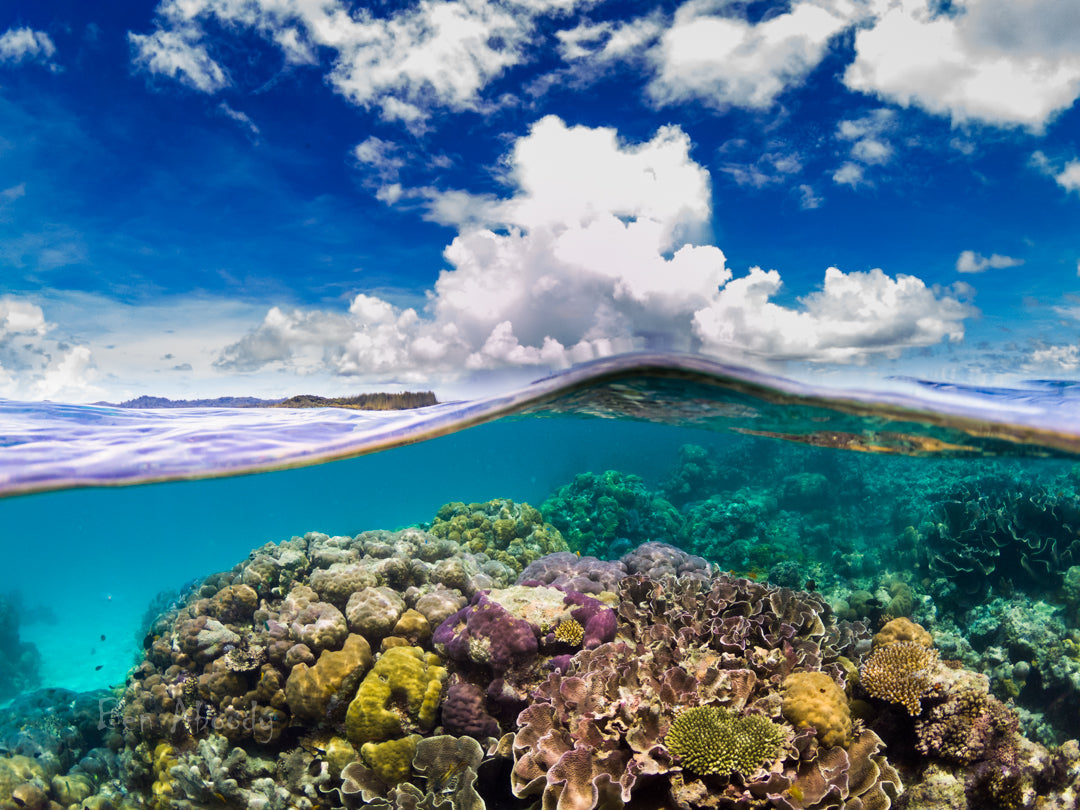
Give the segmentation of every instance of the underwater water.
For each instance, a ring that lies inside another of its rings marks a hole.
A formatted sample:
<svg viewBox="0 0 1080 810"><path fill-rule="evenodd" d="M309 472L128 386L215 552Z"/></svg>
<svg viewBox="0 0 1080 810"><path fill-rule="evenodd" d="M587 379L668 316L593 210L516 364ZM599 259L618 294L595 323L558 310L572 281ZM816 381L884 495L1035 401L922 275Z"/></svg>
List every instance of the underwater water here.
<svg viewBox="0 0 1080 810"><path fill-rule="evenodd" d="M336 411L123 411L113 408L0 403L0 522L5 560L0 587L0 806L83 807L770 807L1076 807L1080 763L1080 447L1069 389L1041 384L1019 393L911 384L904 396L849 392L838 395L691 358L640 356L600 362L500 397L393 414Z"/></svg>

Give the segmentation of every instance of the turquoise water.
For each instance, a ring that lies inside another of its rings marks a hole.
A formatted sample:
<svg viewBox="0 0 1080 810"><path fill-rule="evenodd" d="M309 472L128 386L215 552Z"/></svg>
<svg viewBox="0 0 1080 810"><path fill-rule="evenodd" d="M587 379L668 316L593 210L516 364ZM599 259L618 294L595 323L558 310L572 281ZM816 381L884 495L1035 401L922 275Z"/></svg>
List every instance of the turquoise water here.
<svg viewBox="0 0 1080 810"><path fill-rule="evenodd" d="M1019 392L911 388L903 397L847 393L831 399L796 384L673 363L663 374L654 365L571 374L492 400L389 416L339 412L131 412L2 404L5 448L0 474L12 496L0 500L4 561L0 576L7 659L0 686L12 714L0 728L0 777L27 751L49 766L21 776L55 801L88 807L353 806L411 807L405 793L443 790L463 807L476 807L467 785L445 786L423 763L423 745L399 785L372 776L373 758L343 714L310 715L284 686L301 664L342 649L341 637L286 656L267 635L308 584L376 653L412 643L449 672L438 701L452 700L446 686L507 684L486 697L486 733L464 731L443 701L428 722L400 704L404 726L387 738L443 740L442 731L484 743L483 764L448 764L477 776L482 806L514 808L556 801L565 789L551 774L522 778L534 759L527 706L549 704L543 678L586 678L612 644L652 638L644 628L668 625L703 635L663 666L695 674L698 691L654 709L664 730L686 708L721 706L771 718L791 748L742 772L695 774L659 736L649 757L660 774L630 786L611 806L651 808L715 806L694 798L693 779L726 797L716 807L743 807L754 790L767 807L834 807L829 798L805 799L808 775L793 764L816 756L879 757L874 785L841 798L877 807L1034 807L1034 795L1067 797L1080 764L1080 688L1080 478L1070 398L1046 385ZM618 640L567 642L546 640L504 672L474 658L458 659L438 634L366 630L345 604L352 593L388 589L412 609L427 592L468 600L522 586L526 604L543 598L522 568L547 562L589 573L562 588L607 596L618 609ZM927 678L922 705L909 715L873 683L871 636L898 618L916 622L932 634L935 661L911 677ZM793 669L823 673L848 690L839 701L858 722L834 739L792 721L781 686L795 659L790 644L821 646ZM780 588L802 606L758 642L761 661L741 658L691 605L713 605L717 616L771 615ZM212 770L238 751L323 775L267 788L254 765L236 766L228 784ZM727 651L721 671L758 672L753 700L704 689L708 649ZM263 704L267 735L219 732L210 721L242 704L245 712ZM216 615L237 632L221 650L188 652L186 637ZM242 584L263 607L239 620L216 603ZM367 572L345 591L327 583L334 561ZM162 714L188 688L211 715ZM352 772L326 750L347 737L357 743ZM258 660L218 683L235 649ZM279 681L277 703L257 689L254 672ZM395 559L425 570L420 579L383 568ZM590 556L628 566L612 581ZM730 587L756 608L724 607ZM54 781L86 778L93 785L73 793ZM289 569L287 549L302 549L305 568ZM951 778L952 805L929 788ZM435 570L452 558L468 578ZM73 470L94 486L70 488ZM985 782L994 768L1016 779ZM814 633L837 634L834 650ZM676 563L683 579L663 579ZM20 780L0 779L1 795Z"/></svg>

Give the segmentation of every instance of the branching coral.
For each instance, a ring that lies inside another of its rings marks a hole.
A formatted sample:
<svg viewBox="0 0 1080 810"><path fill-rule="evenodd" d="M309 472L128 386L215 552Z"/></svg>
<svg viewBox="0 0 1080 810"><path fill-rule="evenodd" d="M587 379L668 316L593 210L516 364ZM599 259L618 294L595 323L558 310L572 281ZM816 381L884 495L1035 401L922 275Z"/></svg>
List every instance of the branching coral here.
<svg viewBox="0 0 1080 810"><path fill-rule="evenodd" d="M872 697L903 705L911 716L917 716L921 710L920 700L929 694L931 687L931 677L938 660L937 651L915 642L897 642L876 648L863 664L860 670L860 683Z"/></svg>
<svg viewBox="0 0 1080 810"><path fill-rule="evenodd" d="M431 534L460 544L471 552L480 552L509 567L515 576L520 573L523 567L546 554L569 550L566 542L558 529L546 522L538 510L526 503L519 504L507 499L497 499L484 503L450 503L441 507L430 527Z"/></svg>
<svg viewBox="0 0 1080 810"><path fill-rule="evenodd" d="M759 714L738 716L723 707L711 706L687 708L673 720L664 739L667 749L679 757L684 767L700 775L725 775L735 772L748 776L779 757L789 736L783 727Z"/></svg>

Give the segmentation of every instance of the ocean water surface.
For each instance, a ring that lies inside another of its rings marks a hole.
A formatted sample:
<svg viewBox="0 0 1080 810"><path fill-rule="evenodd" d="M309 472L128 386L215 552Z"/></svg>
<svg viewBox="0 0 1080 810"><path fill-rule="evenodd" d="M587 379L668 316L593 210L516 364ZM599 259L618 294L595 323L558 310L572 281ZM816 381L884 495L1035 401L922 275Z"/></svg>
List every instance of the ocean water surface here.
<svg viewBox="0 0 1080 810"><path fill-rule="evenodd" d="M1018 391L964 389L907 381L902 393L830 392L692 358L648 355L602 361L497 397L400 413L203 409L160 411L0 402L0 517L5 563L0 572L0 693L12 719L0 728L0 794L30 784L39 800L84 807L736 807L1073 807L1080 752L1080 660L1080 428L1070 388L1043 383ZM825 674L831 708L815 713L798 709L797 673ZM729 741L748 716L770 724L754 754ZM355 635L369 651L333 677L316 662L346 655ZM423 695L400 685L396 650L413 650L407 668ZM506 628L484 631L469 611L497 611ZM365 676L381 663L387 694L373 698ZM676 739L691 717L705 730ZM523 631L529 643L514 647L505 638Z"/></svg>

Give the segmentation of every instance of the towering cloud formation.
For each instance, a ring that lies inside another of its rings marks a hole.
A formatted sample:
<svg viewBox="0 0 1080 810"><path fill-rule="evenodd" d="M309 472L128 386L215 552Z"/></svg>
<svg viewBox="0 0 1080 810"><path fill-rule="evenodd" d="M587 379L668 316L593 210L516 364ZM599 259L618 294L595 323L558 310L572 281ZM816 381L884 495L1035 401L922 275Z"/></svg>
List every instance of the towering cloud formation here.
<svg viewBox="0 0 1080 810"><path fill-rule="evenodd" d="M347 313L271 310L258 328L221 353L219 367L250 370L277 364L303 369L326 367L343 374L398 375L410 379L510 366L560 367L620 351L653 348L706 352L731 359L857 362L876 352L891 352L963 337L963 319L973 311L956 297L966 290L934 291L911 275L892 279L880 270L848 274L829 268L823 289L802 298L798 310L771 303L781 284L779 272L756 269L734 281L720 248L706 243L712 203L708 173L690 157L690 139L677 127L663 127L645 143L627 144L610 128L569 127L556 116L539 120L509 151L505 179L514 193L504 198L430 189L398 189L394 199L422 200L432 218L459 229L444 255L449 265L434 283L424 312L401 308L368 293L356 295Z"/></svg>

